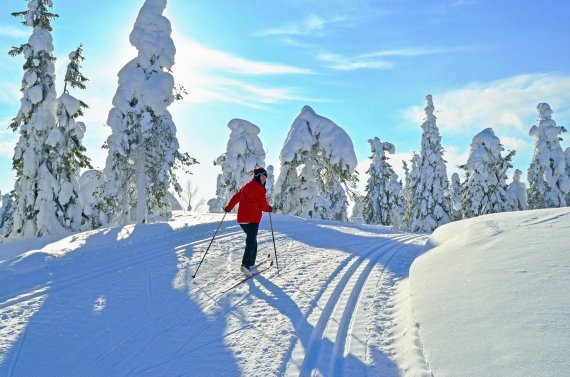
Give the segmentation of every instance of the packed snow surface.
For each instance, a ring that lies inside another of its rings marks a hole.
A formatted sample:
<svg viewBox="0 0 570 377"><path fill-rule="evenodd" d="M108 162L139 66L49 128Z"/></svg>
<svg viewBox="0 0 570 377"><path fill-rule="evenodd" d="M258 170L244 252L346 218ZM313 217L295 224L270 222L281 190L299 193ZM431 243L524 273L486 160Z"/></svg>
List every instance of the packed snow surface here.
<svg viewBox="0 0 570 377"><path fill-rule="evenodd" d="M223 215L177 212L171 222L99 229L62 238L55 236L0 244L0 376L91 376L116 375L149 376L448 376L562 376L570 367L567 356L570 326L568 234L570 211L565 209L491 215L446 225L435 232L424 255L427 236L393 231L385 227L305 219L272 214L277 260L267 214L260 225L258 262L270 255L274 263L267 271L224 293L242 278L238 272L245 238L233 215L227 214L208 253L204 254ZM193 280L196 267L205 254L204 261ZM259 268L271 265L267 260Z"/></svg>

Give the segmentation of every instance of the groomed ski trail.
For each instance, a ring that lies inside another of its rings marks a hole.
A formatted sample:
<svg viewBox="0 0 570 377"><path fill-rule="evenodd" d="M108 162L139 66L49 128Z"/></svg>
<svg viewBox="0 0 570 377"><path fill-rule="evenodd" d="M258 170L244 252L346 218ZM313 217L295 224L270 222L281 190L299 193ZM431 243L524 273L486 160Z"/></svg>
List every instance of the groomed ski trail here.
<svg viewBox="0 0 570 377"><path fill-rule="evenodd" d="M391 261L402 249L418 240L425 240L425 236L407 235L399 235L392 237L387 237L385 242L367 249L362 255L351 257L346 267L330 285L319 299L314 311L310 313L308 321L313 327L308 345L303 345L301 341L296 342L285 373L286 376L326 376L367 375L366 360L368 343L367 339L368 335L365 327L367 320L363 308L364 301L373 298L375 289L384 288L380 283Z"/></svg>

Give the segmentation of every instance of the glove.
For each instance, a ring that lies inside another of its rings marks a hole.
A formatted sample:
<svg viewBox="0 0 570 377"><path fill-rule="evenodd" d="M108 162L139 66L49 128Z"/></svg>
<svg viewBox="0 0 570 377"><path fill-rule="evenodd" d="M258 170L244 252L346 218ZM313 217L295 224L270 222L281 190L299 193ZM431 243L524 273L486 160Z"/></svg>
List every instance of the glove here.
<svg viewBox="0 0 570 377"><path fill-rule="evenodd" d="M227 213L231 212L230 208L229 210L227 206L223 208L226 213Z"/></svg>
<svg viewBox="0 0 570 377"><path fill-rule="evenodd" d="M267 212L273 212L273 210L272 206L269 206L269 211Z"/></svg>

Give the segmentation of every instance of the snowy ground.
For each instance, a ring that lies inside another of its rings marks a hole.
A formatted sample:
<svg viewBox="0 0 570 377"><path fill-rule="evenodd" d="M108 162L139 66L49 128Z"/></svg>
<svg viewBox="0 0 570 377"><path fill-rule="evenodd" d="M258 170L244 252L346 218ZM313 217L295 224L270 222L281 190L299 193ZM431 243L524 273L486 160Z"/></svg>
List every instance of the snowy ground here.
<svg viewBox="0 0 570 377"><path fill-rule="evenodd" d="M420 257L428 236L400 233L381 227L309 220L273 214L280 274L276 266L228 293L221 292L238 280L244 236L233 215L227 216L195 280L191 277L222 215L178 213L171 222L97 230L73 235L63 239L46 239L0 244L0 376L313 376L400 376L543 376L561 376L570 369L568 360L570 320L568 293L570 257L568 250L569 209L488 216L447 225L436 231L428 244L429 251ZM258 261L274 250L266 214L260 228Z"/></svg>

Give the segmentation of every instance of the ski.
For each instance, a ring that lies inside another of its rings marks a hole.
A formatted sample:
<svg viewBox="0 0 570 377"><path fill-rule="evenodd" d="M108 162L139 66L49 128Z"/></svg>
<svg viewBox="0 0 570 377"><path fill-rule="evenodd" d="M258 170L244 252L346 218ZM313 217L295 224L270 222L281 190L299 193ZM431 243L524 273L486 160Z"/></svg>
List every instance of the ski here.
<svg viewBox="0 0 570 377"><path fill-rule="evenodd" d="M250 268L250 270L257 268L261 265L271 260L271 255L272 254L268 253L266 258L260 262L259 262Z"/></svg>
<svg viewBox="0 0 570 377"><path fill-rule="evenodd" d="M263 258L263 260L257 263L249 269L252 270L272 260L271 258L271 254L269 253L268 253L266 258ZM228 278L238 278L241 276L243 276L243 273L239 272L240 273L234 273Z"/></svg>
<svg viewBox="0 0 570 377"><path fill-rule="evenodd" d="M260 274L265 271L266 271L273 266L273 261L271 261L270 265L258 271L251 274L251 276L245 277L232 286L225 290L221 292L221 296L222 295L230 291L249 280L250 279Z"/></svg>

